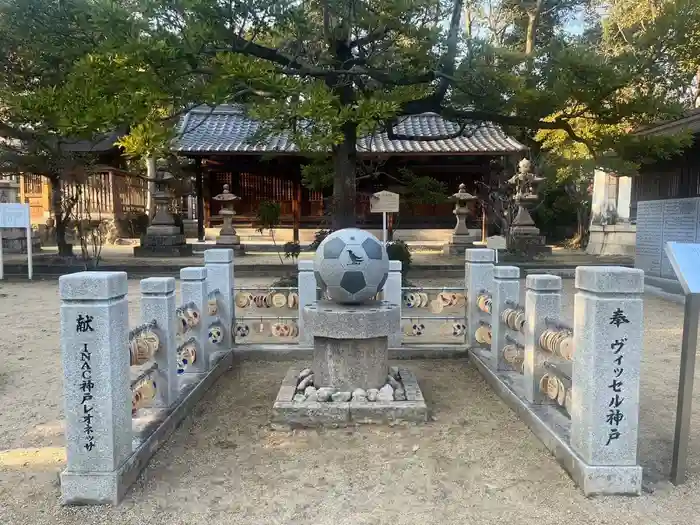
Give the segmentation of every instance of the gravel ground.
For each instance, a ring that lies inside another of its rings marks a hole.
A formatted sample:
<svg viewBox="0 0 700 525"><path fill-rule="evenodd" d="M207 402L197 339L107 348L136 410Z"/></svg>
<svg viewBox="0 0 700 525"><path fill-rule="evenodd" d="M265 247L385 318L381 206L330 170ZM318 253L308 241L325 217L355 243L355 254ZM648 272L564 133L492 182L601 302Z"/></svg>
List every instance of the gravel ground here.
<svg viewBox="0 0 700 525"><path fill-rule="evenodd" d="M0 402L0 524L180 524L295 524L336 525L441 523L446 524L492 524L515 520L522 525L575 524L700 524L700 394L696 395L687 485L677 488L666 482L671 456L682 319L682 307L650 296L645 301L645 350L643 359L640 460L645 469L644 494L639 498L611 497L586 499L525 425L497 398L467 361L412 361L409 365L414 371L437 420L424 426L370 427L318 431L274 432L268 426L271 405L289 362L244 362L223 377L158 453L120 507L60 507L57 475L64 466L57 283L53 281L0 284L0 318L5 326L0 341ZM130 282L131 313L134 324L138 318L138 281ZM573 308L572 281L565 281L564 311L569 319ZM237 279L239 286L265 284L265 280ZM422 282L422 287L454 284L440 281Z"/></svg>

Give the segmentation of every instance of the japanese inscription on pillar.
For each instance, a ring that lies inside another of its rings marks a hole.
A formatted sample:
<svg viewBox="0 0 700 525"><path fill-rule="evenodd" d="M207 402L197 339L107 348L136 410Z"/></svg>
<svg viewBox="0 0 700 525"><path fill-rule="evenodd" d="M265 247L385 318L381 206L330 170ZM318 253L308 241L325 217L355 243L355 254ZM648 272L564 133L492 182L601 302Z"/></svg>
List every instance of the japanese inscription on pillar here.
<svg viewBox="0 0 700 525"><path fill-rule="evenodd" d="M84 447L89 453L96 445L94 427L95 416L96 417L92 393L95 388L95 384L92 375L92 365L91 361L92 353L87 343L83 343L80 353L81 372L80 381L78 386L81 396L81 401L79 410L82 417L84 443ZM85 315L79 314L76 319L76 333L80 334L88 332L94 332L94 328L92 327L93 317L89 315Z"/></svg>
<svg viewBox="0 0 700 525"><path fill-rule="evenodd" d="M605 417L605 422L609 429L606 445L607 447L614 441L619 439L621 435L620 430L620 423L625 419L624 408L625 377L624 364L624 348L628 338L625 334L627 325L631 323L622 309L618 308L612 312L609 323L615 327L616 335L615 339L610 343L611 355L610 359L613 361L613 367L611 381L608 387L610 395L610 399Z"/></svg>

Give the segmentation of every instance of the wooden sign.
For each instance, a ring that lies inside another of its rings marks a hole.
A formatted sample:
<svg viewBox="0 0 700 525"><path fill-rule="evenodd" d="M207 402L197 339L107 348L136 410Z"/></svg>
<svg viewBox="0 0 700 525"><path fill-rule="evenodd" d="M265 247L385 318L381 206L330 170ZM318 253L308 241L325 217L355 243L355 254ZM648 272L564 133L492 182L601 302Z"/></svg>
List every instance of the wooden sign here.
<svg viewBox="0 0 700 525"><path fill-rule="evenodd" d="M399 194L384 190L373 194L370 199L371 213L395 213L399 212Z"/></svg>

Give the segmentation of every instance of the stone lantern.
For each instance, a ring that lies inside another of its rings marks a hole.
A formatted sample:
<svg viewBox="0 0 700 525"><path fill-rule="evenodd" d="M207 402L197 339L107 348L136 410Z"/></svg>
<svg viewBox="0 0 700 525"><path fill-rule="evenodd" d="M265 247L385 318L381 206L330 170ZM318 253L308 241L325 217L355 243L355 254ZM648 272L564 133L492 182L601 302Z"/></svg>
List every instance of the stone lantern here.
<svg viewBox="0 0 700 525"><path fill-rule="evenodd" d="M192 246L186 243L186 239L179 226L176 225L174 218L169 209L172 199L170 187L175 178L168 172L160 172L155 179L155 190L152 195L153 200L156 210L153 218L141 240L141 245L134 248L134 255L147 257L170 256L192 256Z"/></svg>
<svg viewBox="0 0 700 525"><path fill-rule="evenodd" d="M545 237L540 235L540 230L536 226L529 212L539 201L537 193L537 188L545 179L532 173L531 163L527 158L523 158L518 165L518 172L507 182L515 187L515 202L518 206L516 215L511 224L509 233L511 238L511 247L517 251L528 253L541 253L550 250L545 246Z"/></svg>
<svg viewBox="0 0 700 525"><path fill-rule="evenodd" d="M238 253L242 253L243 249L240 243L240 239L233 226L232 221L235 215L234 202L241 199L230 192L228 184L224 184L222 192L212 198L221 203L221 208L219 212L223 220L223 225L216 239L217 247L224 248L231 248Z"/></svg>
<svg viewBox="0 0 700 525"><path fill-rule="evenodd" d="M446 246L444 251L449 254L462 254L466 248L473 247L474 241L478 240L476 236L470 233L467 227L466 220L469 214L469 205L477 200L477 197L467 192L465 184L461 183L456 193L449 197L449 200L455 202L453 213L456 217L457 221L452 236L450 244Z"/></svg>

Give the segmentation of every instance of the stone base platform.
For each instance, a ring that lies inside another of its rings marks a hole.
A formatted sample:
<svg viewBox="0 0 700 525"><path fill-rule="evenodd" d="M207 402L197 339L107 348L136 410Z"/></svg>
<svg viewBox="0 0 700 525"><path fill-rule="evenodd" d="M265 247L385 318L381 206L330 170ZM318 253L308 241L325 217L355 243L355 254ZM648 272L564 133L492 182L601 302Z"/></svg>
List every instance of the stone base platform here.
<svg viewBox="0 0 700 525"><path fill-rule="evenodd" d="M325 402L311 401L293 401L297 386L298 368L290 368L284 379L273 407L273 425L285 428L332 427L340 427L357 424L392 424L413 422L419 423L428 421L429 412L416 378L408 369L399 366L399 372L406 396L406 401L359 401L353 400L345 402L329 401Z"/></svg>
<svg viewBox="0 0 700 525"><path fill-rule="evenodd" d="M527 235L519 236L515 235L512 239L509 248L517 253L522 253L530 256L542 254L551 254L552 250L551 246L547 246L545 237L537 235Z"/></svg>
<svg viewBox="0 0 700 525"><path fill-rule="evenodd" d="M196 254L200 254L204 253L207 249L232 249L234 252L234 256L240 256L245 255L245 249L244 245L240 244L236 245L227 245L217 244L210 242L201 242L197 241L197 242L192 243L193 252Z"/></svg>
<svg viewBox="0 0 700 525"><path fill-rule="evenodd" d="M570 421L555 405L532 405L525 399L520 387L523 376L516 372L495 371L488 352L473 348L469 352L471 360L494 391L525 423L540 441L545 445L560 464L569 474L575 483L582 489L585 496L608 495L641 495L642 467L637 465L623 465L595 466L587 464L570 446Z"/></svg>
<svg viewBox="0 0 700 525"><path fill-rule="evenodd" d="M133 248L133 254L137 257L187 257L193 255L192 245L186 243L186 239L184 235L179 233L175 234L167 234L151 233L147 232L141 239L140 245Z"/></svg>

